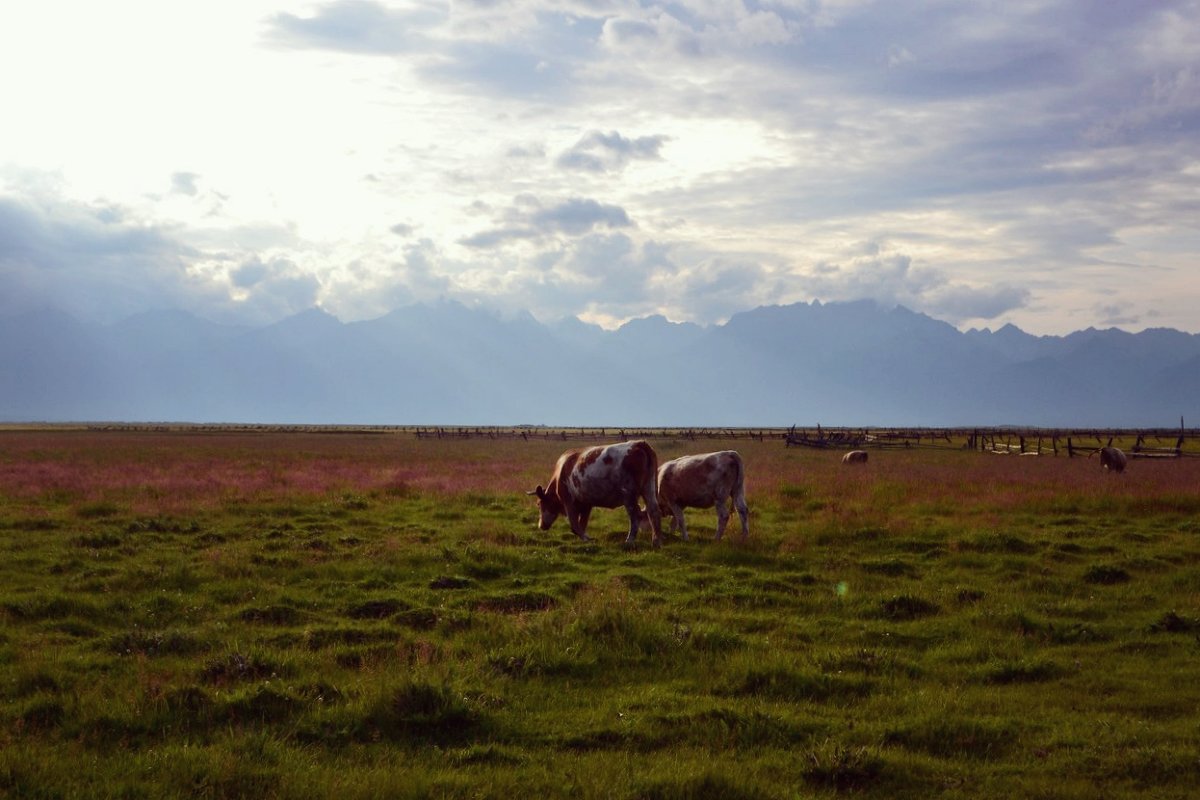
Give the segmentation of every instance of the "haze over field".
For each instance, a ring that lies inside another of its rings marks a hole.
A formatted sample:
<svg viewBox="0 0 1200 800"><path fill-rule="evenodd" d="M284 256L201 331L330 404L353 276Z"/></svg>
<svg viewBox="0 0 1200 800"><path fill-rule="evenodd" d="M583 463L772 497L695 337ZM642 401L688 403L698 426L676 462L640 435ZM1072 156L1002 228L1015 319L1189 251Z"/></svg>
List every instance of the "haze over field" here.
<svg viewBox="0 0 1200 800"><path fill-rule="evenodd" d="M632 320L613 332L573 319L546 326L527 314L508 318L450 301L402 308L373 320L345 323L316 308L267 326L222 326L179 311L145 313L111 325L80 322L55 311L0 317L0 421L74 420L473 425L740 426L837 425L1170 427L1200 418L1200 336L1163 328L1140 332L1088 329L1065 337L1028 335L1013 326L964 332L929 316L868 301L762 307L735 315L724 325L673 324L660 316Z"/></svg>
<svg viewBox="0 0 1200 800"><path fill-rule="evenodd" d="M1200 1L1114 3L1074 0L986 3L843 0L514 0L153 3L48 1L5 4L0 13L0 318L51 307L89 325L172 308L227 325L257 326L261 338L299 325L289 317L316 306L347 324L320 316L311 352L322 352L396 308L447 300L515 315L526 310L548 327L575 316L608 329L648 315L733 332L738 313L766 305L869 299L947 321L961 331L1012 323L1037 336L1110 326L1200 331L1200 230ZM769 392L736 388L739 374L767 367L713 355L684 383L728 393L729 422L759 420ZM15 324L15 335L44 337L2 346L42 352L73 330L66 322L47 331ZM997 381L1070 391L1048 373ZM899 422L931 404L899 396L890 416ZM874 363L873 376L890 369L884 352L851 354ZM804 418L801 395L793 393L782 419ZM502 419L537 419L523 398ZM851 413L856 392L845 391L845 421L873 421ZM1175 421L1181 411L1171 399L1150 398ZM160 396L144 408L192 410ZM1122 361L1088 370L1130 375ZM1144 416L1126 404L1112 423ZM1047 402L1019 422L1047 418Z"/></svg>

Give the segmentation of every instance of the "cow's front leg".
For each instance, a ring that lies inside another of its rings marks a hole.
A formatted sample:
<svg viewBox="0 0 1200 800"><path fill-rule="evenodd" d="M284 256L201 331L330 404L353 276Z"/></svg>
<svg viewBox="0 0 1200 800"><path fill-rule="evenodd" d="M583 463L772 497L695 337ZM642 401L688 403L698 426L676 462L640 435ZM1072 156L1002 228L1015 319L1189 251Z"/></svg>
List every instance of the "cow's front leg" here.
<svg viewBox="0 0 1200 800"><path fill-rule="evenodd" d="M591 511L590 506L575 510L569 517L571 524L572 531L583 541L591 541L586 533Z"/></svg>

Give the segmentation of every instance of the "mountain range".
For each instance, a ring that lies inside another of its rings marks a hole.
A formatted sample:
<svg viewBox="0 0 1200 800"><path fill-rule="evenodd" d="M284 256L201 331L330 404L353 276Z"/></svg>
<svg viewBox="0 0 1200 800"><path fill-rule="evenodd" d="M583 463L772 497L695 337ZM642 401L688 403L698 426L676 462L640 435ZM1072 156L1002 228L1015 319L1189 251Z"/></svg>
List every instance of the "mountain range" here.
<svg viewBox="0 0 1200 800"><path fill-rule="evenodd" d="M59 312L42 309L0 319L0 421L219 422L281 424L574 425L637 426L913 426L1174 427L1181 418L1200 418L1200 336L1169 329L1087 329L1064 336L1033 336L1015 327L964 331L920 313L867 301L759 307L712 326L673 323L660 316L636 319L611 332L573 318L546 325L525 314L510 318L449 301L403 307L375 320L345 323L317 308L263 327L221 325L178 311L151 311L108 326L79 321Z"/></svg>

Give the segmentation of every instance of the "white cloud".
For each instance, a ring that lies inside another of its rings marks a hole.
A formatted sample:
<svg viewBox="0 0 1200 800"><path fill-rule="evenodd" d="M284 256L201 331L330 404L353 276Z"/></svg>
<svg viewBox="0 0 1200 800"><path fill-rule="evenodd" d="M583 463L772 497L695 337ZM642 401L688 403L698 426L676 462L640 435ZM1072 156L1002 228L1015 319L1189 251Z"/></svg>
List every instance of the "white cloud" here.
<svg viewBox="0 0 1200 800"><path fill-rule="evenodd" d="M606 133L594 129L581 138L571 147L560 154L556 161L560 167L594 172L607 172L620 171L632 160L658 160L666 137L659 135L643 136L630 139L623 136L617 131Z"/></svg>

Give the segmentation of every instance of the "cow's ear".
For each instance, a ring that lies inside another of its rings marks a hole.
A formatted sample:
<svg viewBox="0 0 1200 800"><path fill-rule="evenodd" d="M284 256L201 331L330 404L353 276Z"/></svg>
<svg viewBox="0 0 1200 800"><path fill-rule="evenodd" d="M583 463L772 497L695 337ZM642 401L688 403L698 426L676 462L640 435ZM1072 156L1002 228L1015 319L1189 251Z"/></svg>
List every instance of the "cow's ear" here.
<svg viewBox="0 0 1200 800"><path fill-rule="evenodd" d="M543 487L540 485L538 485L535 490L526 492L527 495L536 495L539 499L539 500L543 498L545 494Z"/></svg>

